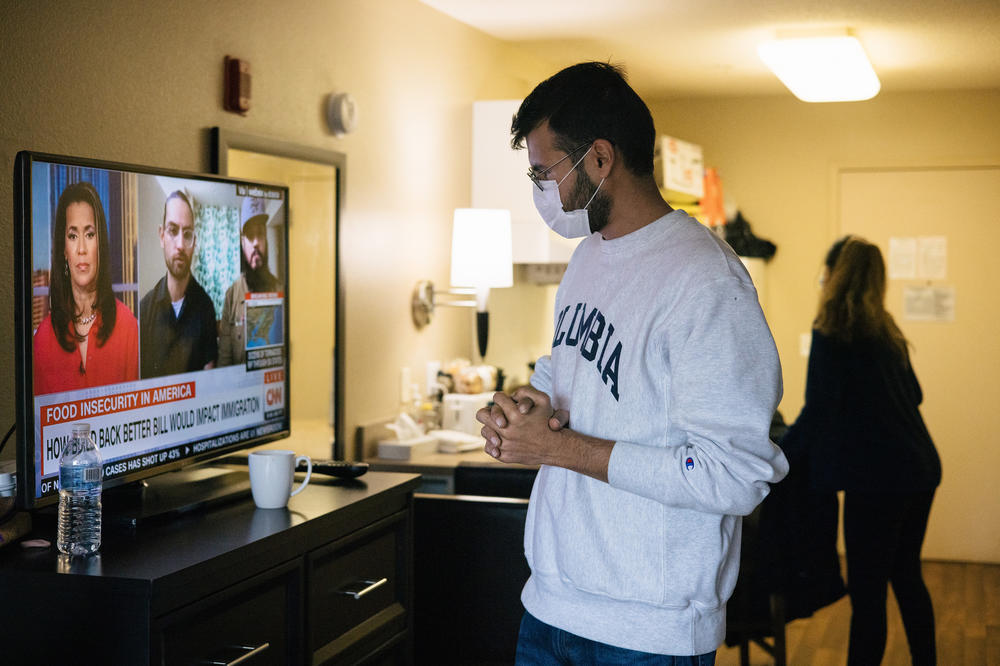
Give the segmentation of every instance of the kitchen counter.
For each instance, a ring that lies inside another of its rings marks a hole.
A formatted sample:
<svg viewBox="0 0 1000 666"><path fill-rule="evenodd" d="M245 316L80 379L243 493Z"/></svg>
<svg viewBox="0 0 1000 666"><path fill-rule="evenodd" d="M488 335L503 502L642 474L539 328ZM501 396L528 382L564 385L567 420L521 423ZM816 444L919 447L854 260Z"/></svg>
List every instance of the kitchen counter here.
<svg viewBox="0 0 1000 666"><path fill-rule="evenodd" d="M527 498L538 467L498 462L484 451L482 447L459 453L443 453L435 452L416 455L406 460L383 458L377 455L378 441L393 438L394 434L385 427L393 419L385 419L358 427L355 439L356 458L368 462L372 471L415 473L422 475L419 493L492 495Z"/></svg>
<svg viewBox="0 0 1000 666"><path fill-rule="evenodd" d="M437 474L451 474L457 466L465 464L480 465L489 465L497 467L503 467L507 465L496 460L484 452L482 448L472 450L459 453L428 453L415 456L408 460L391 459L375 456L366 458L373 468L382 471L418 471Z"/></svg>
<svg viewBox="0 0 1000 666"><path fill-rule="evenodd" d="M496 495L527 498L538 466L500 463L480 449L461 453L431 453L415 456L408 460L388 459L375 456L366 458L373 471L417 473L423 477L418 493L457 494Z"/></svg>

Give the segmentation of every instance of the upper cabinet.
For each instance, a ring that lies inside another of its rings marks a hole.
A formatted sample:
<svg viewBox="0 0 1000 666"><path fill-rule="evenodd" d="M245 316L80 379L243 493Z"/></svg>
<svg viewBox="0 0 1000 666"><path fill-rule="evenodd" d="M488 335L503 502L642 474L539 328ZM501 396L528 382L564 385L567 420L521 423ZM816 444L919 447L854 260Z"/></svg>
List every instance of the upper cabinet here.
<svg viewBox="0 0 1000 666"><path fill-rule="evenodd" d="M472 185L471 206L477 208L499 208L510 210L513 239L512 252L514 263L530 264L567 263L580 239L564 240L548 228L538 214L534 206L532 192L533 185L527 176L529 163L526 150L511 149L510 130L512 117L520 106L521 100L474 101L473 110Z"/></svg>

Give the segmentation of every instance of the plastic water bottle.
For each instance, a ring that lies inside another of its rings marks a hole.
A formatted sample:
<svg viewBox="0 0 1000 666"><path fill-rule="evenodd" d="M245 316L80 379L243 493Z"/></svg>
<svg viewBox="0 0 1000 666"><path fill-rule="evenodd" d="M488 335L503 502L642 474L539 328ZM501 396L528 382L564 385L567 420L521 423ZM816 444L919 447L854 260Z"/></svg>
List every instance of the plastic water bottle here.
<svg viewBox="0 0 1000 666"><path fill-rule="evenodd" d="M102 506L101 502L102 482L102 463L99 453L90 436L90 424L77 423L72 425L72 436L64 446L60 456L60 482L57 537L57 547L60 552L71 555L89 555L97 552L101 543Z"/></svg>

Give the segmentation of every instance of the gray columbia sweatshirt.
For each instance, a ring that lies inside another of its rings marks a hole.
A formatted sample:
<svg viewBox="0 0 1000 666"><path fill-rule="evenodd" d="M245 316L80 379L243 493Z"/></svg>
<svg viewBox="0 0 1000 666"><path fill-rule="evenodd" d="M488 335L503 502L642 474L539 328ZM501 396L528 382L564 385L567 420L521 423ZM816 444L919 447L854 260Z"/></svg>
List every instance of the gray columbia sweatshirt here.
<svg viewBox="0 0 1000 666"><path fill-rule="evenodd" d="M750 513L787 471L787 461L768 436L771 419L782 392L778 356L753 285L740 259L712 232L682 211L675 211L636 231L609 241L594 233L579 243L557 292L552 353L538 360L531 384L551 397L554 407L568 410L573 430L615 442L605 483L562 468L542 466L532 492L524 536L525 553L532 572L521 597L527 611L544 622L592 640L636 650L673 655L694 655L716 650L725 636L725 606L738 577L742 515Z"/></svg>

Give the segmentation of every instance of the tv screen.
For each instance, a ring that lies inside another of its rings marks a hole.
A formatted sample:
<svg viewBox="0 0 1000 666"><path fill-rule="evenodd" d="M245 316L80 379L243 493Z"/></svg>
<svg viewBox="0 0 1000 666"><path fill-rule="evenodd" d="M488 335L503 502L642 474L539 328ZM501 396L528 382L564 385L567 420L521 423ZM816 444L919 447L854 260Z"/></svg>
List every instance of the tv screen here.
<svg viewBox="0 0 1000 666"><path fill-rule="evenodd" d="M105 490L289 435L287 187L279 185L22 151L15 162L15 287L18 491L19 504L27 509L53 503L58 496L59 455L74 423L88 422L103 461Z"/></svg>

